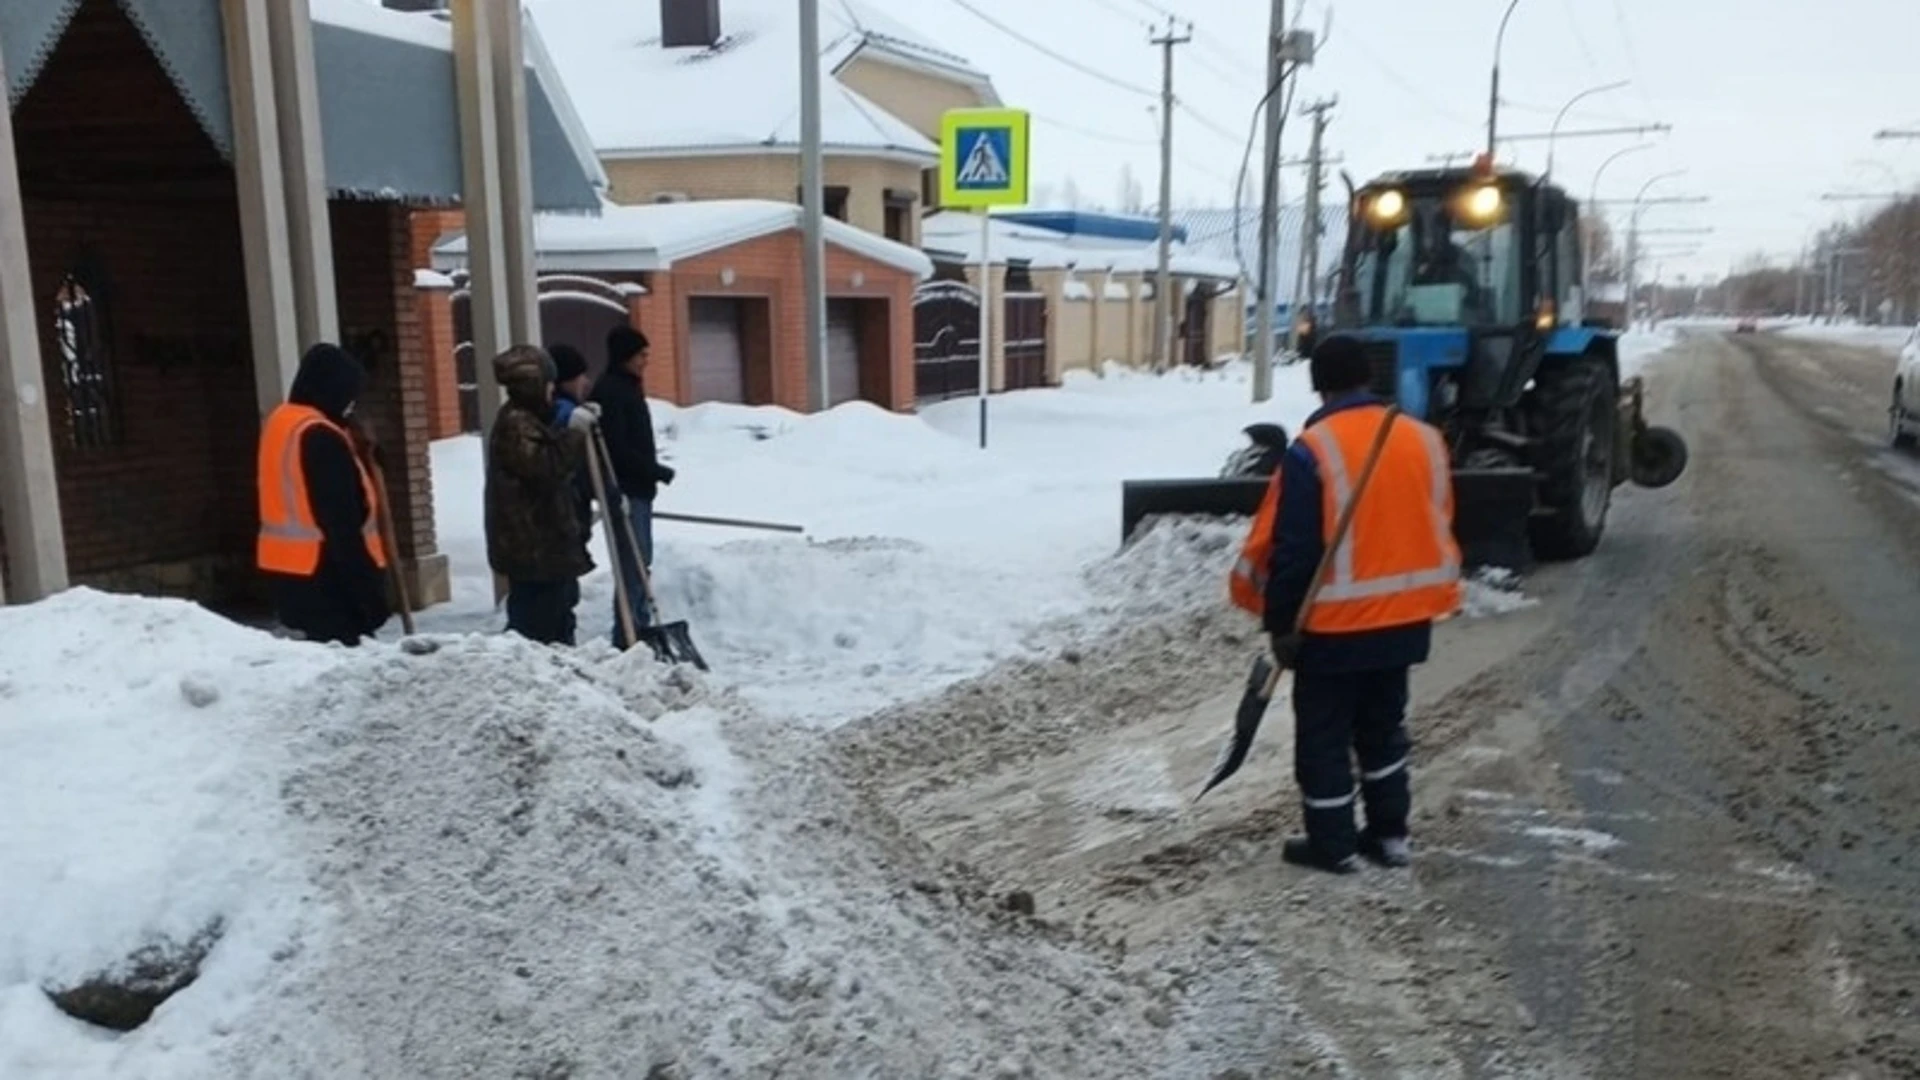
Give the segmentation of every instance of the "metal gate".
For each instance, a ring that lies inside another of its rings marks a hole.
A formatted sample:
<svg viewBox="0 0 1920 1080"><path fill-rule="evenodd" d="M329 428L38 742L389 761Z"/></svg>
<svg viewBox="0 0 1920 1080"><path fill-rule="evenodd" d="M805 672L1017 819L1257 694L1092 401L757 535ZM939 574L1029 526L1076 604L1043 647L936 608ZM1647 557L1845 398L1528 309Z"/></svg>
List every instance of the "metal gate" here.
<svg viewBox="0 0 1920 1080"><path fill-rule="evenodd" d="M1045 296L1037 293L1008 293L1003 304L1005 333L1004 337L1005 389L1009 391L1047 386L1047 313Z"/></svg>
<svg viewBox="0 0 1920 1080"><path fill-rule="evenodd" d="M1185 303L1185 316L1181 326L1184 348L1184 364L1203 368L1210 365L1210 314L1214 292L1203 282L1194 282L1189 287Z"/></svg>
<svg viewBox="0 0 1920 1080"><path fill-rule="evenodd" d="M962 282L934 281L920 285L914 299L915 367L916 398L924 403L979 393L979 358L980 338L979 297L976 290Z"/></svg>
<svg viewBox="0 0 1920 1080"><path fill-rule="evenodd" d="M571 345L587 359L589 373L596 381L606 365L606 335L614 326L630 324L631 316L627 304L627 290L635 288L581 275L557 274L540 276L537 283L542 342L548 349L557 344ZM457 286L451 298L455 346L454 357L463 431L480 431L478 361L472 343L471 295L465 271L453 276Z"/></svg>

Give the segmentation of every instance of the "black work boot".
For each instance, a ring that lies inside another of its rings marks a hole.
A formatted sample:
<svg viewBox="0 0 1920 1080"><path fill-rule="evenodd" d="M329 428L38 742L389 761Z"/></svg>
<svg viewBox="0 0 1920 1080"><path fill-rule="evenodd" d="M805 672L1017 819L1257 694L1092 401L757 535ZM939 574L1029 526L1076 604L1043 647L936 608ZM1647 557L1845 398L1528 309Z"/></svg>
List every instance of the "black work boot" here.
<svg viewBox="0 0 1920 1080"><path fill-rule="evenodd" d="M1324 871L1336 874L1348 874L1356 872L1359 868L1358 857L1351 854L1338 858L1331 856L1315 845L1307 837L1289 837L1283 844L1282 857L1285 862L1295 865Z"/></svg>
<svg viewBox="0 0 1920 1080"><path fill-rule="evenodd" d="M1372 862L1383 867L1396 869L1409 867L1411 861L1410 847L1407 837L1382 837L1363 832L1358 843L1360 853Z"/></svg>

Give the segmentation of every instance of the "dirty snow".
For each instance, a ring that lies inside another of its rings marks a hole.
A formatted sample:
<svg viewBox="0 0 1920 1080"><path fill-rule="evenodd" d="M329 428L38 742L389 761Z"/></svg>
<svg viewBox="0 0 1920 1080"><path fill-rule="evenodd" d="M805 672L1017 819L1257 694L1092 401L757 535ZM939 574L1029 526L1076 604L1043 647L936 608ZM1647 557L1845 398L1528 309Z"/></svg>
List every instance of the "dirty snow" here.
<svg viewBox="0 0 1920 1080"><path fill-rule="evenodd" d="M839 784L810 733L760 719L743 703L688 673L600 647L558 652L500 636L440 637L431 655L380 645L354 651L280 641L185 605L75 591L38 605L0 610L0 677L9 707L0 734L0 866L0 1075L11 1077L592 1077L1169 1075L1171 1049L1197 1041L1171 989L1081 950L1064 930L1009 913L962 870L937 865ZM41 990L89 974L157 935L185 936L216 920L227 928L199 978L132 1033L110 1036L57 1013Z"/></svg>

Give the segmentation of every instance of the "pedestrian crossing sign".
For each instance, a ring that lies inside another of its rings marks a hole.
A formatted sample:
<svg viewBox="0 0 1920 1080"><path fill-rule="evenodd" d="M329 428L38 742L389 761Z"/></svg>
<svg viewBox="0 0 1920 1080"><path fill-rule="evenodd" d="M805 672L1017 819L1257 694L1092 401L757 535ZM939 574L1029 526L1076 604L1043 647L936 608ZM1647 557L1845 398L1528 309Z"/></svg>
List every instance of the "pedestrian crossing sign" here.
<svg viewBox="0 0 1920 1080"><path fill-rule="evenodd" d="M1022 109L951 109L943 115L941 129L941 205L965 209L1024 205L1028 200L1028 164L1029 114Z"/></svg>

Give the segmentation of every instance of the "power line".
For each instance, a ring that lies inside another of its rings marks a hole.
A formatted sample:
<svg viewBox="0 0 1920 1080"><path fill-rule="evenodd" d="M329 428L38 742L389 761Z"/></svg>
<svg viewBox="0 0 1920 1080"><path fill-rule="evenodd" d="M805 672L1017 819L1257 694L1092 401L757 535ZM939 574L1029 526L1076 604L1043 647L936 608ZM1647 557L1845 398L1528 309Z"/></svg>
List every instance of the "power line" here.
<svg viewBox="0 0 1920 1080"><path fill-rule="evenodd" d="M1589 42L1575 14L1572 0L1562 0L1562 7L1592 74L1599 77L1599 66Z"/></svg>
<svg viewBox="0 0 1920 1080"><path fill-rule="evenodd" d="M1032 118L1038 123L1094 140L1120 145L1143 146L1158 146L1158 140L1141 137L1130 137L1086 127L1044 115L1035 113Z"/></svg>
<svg viewBox="0 0 1920 1080"><path fill-rule="evenodd" d="M1004 34L1063 65L1094 79L1130 93L1149 98L1157 96L1153 90L1124 81L1106 73L1087 66L1033 39L982 11L968 0L952 0L953 3Z"/></svg>

